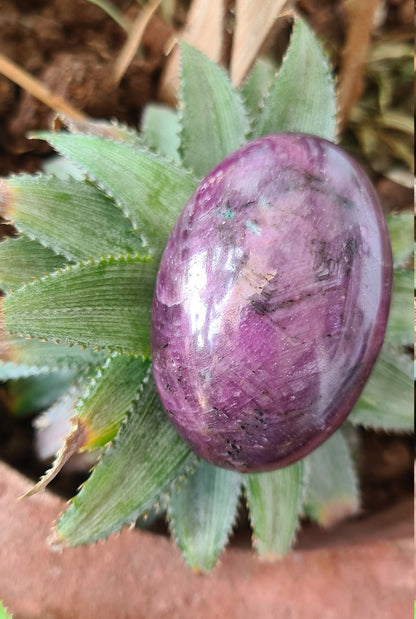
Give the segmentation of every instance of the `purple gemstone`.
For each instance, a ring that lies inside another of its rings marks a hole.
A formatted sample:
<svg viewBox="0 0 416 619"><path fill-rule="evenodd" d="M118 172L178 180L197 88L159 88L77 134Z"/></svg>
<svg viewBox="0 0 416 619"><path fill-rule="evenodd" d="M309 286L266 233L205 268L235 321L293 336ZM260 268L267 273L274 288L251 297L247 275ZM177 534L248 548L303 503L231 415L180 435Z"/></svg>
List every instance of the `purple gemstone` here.
<svg viewBox="0 0 416 619"><path fill-rule="evenodd" d="M285 466L307 455L337 429L355 404L375 362L383 340L390 305L392 264L388 233L375 191L362 169L336 145L311 135L279 134L254 140L226 158L202 181L180 215L163 254L157 280L152 313L152 342L153 372L163 406L177 431L197 454L213 464L242 471L261 471Z"/></svg>

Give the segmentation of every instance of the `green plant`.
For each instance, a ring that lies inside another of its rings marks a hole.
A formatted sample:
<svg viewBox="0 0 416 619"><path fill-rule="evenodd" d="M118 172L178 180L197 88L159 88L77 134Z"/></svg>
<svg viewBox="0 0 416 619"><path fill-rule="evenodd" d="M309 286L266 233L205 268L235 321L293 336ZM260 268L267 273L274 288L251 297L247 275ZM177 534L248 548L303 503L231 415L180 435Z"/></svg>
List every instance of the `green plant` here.
<svg viewBox="0 0 416 619"><path fill-rule="evenodd" d="M411 295L413 278L407 264L412 251L411 214L392 215L389 220L395 264L393 307L383 350L365 391L345 425L307 458L283 469L265 473L243 475L200 462L174 431L161 408L152 376L149 340L151 304L159 260L174 222L201 178L230 153L252 137L283 131L306 132L336 141L336 105L334 84L324 55L306 24L298 17L287 55L276 79L261 65L256 65L240 92L233 89L225 73L193 48L182 45L180 102L178 112L152 106L147 109L140 134L113 123L82 123L67 121L68 133L36 133L81 171L81 176L20 175L3 180L0 186L0 216L14 224L20 235L0 244L0 284L7 294L2 303L2 319L0 380L12 380L74 370L73 428L52 468L34 489L42 489L72 454L79 450L96 450L101 458L90 477L56 524L55 542L71 546L104 538L160 505L167 513L172 533L188 564L196 570L210 570L215 564L233 526L242 487L249 507L255 547L261 556L282 556L291 547L302 513L325 526L359 508L359 494L352 451L354 424L405 432L411 430L412 368L404 347L412 344L412 314L401 311Z"/></svg>

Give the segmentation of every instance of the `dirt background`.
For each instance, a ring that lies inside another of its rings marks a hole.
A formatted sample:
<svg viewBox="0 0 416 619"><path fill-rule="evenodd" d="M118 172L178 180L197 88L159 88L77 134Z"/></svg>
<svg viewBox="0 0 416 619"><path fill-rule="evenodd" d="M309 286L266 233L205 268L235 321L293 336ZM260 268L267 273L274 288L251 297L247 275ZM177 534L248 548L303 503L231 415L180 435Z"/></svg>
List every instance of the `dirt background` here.
<svg viewBox="0 0 416 619"><path fill-rule="evenodd" d="M159 14L152 18L144 34L140 50L117 86L112 79L110 69L125 40L124 31L98 7L82 0L0 0L0 52L38 78L54 92L63 96L76 108L95 118L115 118L132 126L139 126L142 108L147 102L156 100L161 76L166 60L164 50L175 30L184 24L189 2L178 2L170 23L166 23ZM379 434L362 430L360 434L362 445L359 461L364 512L375 511L413 493L413 441L410 437ZM0 176L23 171L34 172L40 169L43 159L50 151L45 144L27 139L27 133L34 129L49 128L54 112L0 74ZM33 479L37 478L45 471L45 464L37 459L33 445L32 418L15 419L4 410L0 416L0 457ZM320 36L327 40L335 71L339 67L346 31L345 7L341 0L302 0L296 4ZM381 3L375 36L392 35L413 36L413 3L406 0L390 0ZM372 165L371 157L361 159L377 187L385 210L411 208L413 201L413 190L394 182L377 166ZM70 497L86 474L69 470L52 483L51 489L65 497ZM284 49L282 31L289 33L288 25L281 24L272 31L264 46L278 58ZM140 9L136 2L119 0L115 3L125 15L134 20ZM359 148L355 135L347 124L343 138L352 150ZM12 230L5 226L0 226L0 236Z"/></svg>

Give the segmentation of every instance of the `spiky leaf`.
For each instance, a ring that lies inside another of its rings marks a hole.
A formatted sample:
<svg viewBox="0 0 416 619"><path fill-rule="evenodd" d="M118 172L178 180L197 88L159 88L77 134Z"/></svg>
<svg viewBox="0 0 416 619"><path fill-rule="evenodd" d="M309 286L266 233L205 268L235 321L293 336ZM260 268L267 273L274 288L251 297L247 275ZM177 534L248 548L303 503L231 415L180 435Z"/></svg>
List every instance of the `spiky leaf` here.
<svg viewBox="0 0 416 619"><path fill-rule="evenodd" d="M136 146L143 146L143 141L136 130L120 123L113 119L109 121L91 119L79 121L60 113L57 118L55 125L61 125L67 129L70 133L92 135L104 138L127 143ZM64 179L70 177L80 180L85 180L86 174L78 168L74 162L60 155L53 155L44 160L43 165L43 171L48 174Z"/></svg>
<svg viewBox="0 0 416 619"><path fill-rule="evenodd" d="M34 278L40 277L50 272L56 268L63 267L67 260L62 256L57 255L54 251L44 247L35 241L30 240L25 237L18 238L8 238L0 243L0 288L4 291L18 287Z"/></svg>
<svg viewBox="0 0 416 619"><path fill-rule="evenodd" d="M334 82L328 62L321 46L304 20L297 16L295 21L291 41L285 58L277 77L273 82L257 120L254 131L255 137L285 131L307 133L335 141L336 137L336 98Z"/></svg>
<svg viewBox="0 0 416 619"><path fill-rule="evenodd" d="M51 371L59 371L67 369L75 369L79 372L85 372L88 368L103 362L104 357L102 352L97 352L90 349L84 349L75 345L70 347L52 342L43 342L33 339L26 340L20 337L6 334L0 328L0 381L45 373ZM1 316L1 303L0 305L0 318Z"/></svg>
<svg viewBox="0 0 416 619"><path fill-rule="evenodd" d="M276 72L276 67L270 61L265 58L258 59L241 89L241 91L246 108L253 119L256 119L259 113L260 109L265 97L269 90Z"/></svg>
<svg viewBox="0 0 416 619"><path fill-rule="evenodd" d="M10 294L4 301L4 327L11 332L68 343L73 343L94 348L104 348L125 351L140 355L150 355L150 321L151 305L156 274L155 264L138 257L134 258L111 258L96 262L82 263L38 280Z"/></svg>
<svg viewBox="0 0 416 619"><path fill-rule="evenodd" d="M57 125L63 125L71 134L86 134L116 141L123 142L137 146L142 146L142 141L140 136L136 130L113 119L109 120L98 119L76 120L60 112L57 118Z"/></svg>
<svg viewBox="0 0 416 619"><path fill-rule="evenodd" d="M410 212L402 212L389 215L387 221L392 248L393 258L393 263L395 268L407 266L413 255L414 244L413 235L413 214Z"/></svg>
<svg viewBox="0 0 416 619"><path fill-rule="evenodd" d="M53 176L59 179L66 179L69 177L81 181L85 181L86 176L73 162L58 154L54 154L43 161L42 171L48 176Z"/></svg>
<svg viewBox="0 0 416 619"><path fill-rule="evenodd" d="M236 516L236 511L241 485L241 476L236 472L218 468L202 460L195 472L176 488L172 489L168 510L170 525L174 538L182 553L187 564L197 571L209 571L214 567L227 541Z"/></svg>
<svg viewBox="0 0 416 619"><path fill-rule="evenodd" d="M150 149L155 151L178 164L180 163L179 149L180 143L179 132L180 134L180 125L177 112L166 106L155 104L150 104L145 107L142 118L141 128L143 140Z"/></svg>
<svg viewBox="0 0 416 619"><path fill-rule="evenodd" d="M130 222L123 215L119 208L104 193L88 183L71 178L63 179L39 176L21 175L0 182L0 213L7 219L13 222L19 231L71 260L83 260L87 258L99 258L107 254L137 253L143 248L139 237L133 230Z"/></svg>
<svg viewBox="0 0 416 619"><path fill-rule="evenodd" d="M169 488L175 479L180 476L194 458L189 449L168 422L160 404L151 375L126 422L122 425L113 445L105 452L92 474L59 521L57 527L57 533L64 543L73 546L106 537L126 524L134 522L139 515L152 507Z"/></svg>
<svg viewBox="0 0 416 619"><path fill-rule="evenodd" d="M258 554L266 558L282 558L290 548L296 533L302 502L303 480L303 462L301 461L285 468L263 473L251 474L244 477L244 481L254 538L253 542Z"/></svg>
<svg viewBox="0 0 416 619"><path fill-rule="evenodd" d="M102 446L114 438L121 423L128 411L135 397L142 387L143 380L148 376L150 361L129 355L114 353L107 359L105 364L92 379L74 412L74 425L81 424L85 428L86 442L82 447L93 448Z"/></svg>
<svg viewBox="0 0 416 619"><path fill-rule="evenodd" d="M397 269L394 271L392 301L388 324L386 332L386 341L392 344L406 346L412 346L414 338L413 333L413 327L414 321L412 304L414 285L414 276L413 271Z"/></svg>
<svg viewBox="0 0 416 619"><path fill-rule="evenodd" d="M397 348L385 343L383 346L381 354L361 396L348 418L351 423L394 432L407 431L412 431L414 427L414 418L413 365L412 358Z"/></svg>
<svg viewBox="0 0 416 619"><path fill-rule="evenodd" d="M308 477L305 489L304 510L307 515L322 526L330 526L339 520L355 513L359 508L359 496L358 483L351 456L350 451L341 431L337 431L326 441L305 459L305 465L308 469Z"/></svg>
<svg viewBox="0 0 416 619"><path fill-rule="evenodd" d="M226 73L203 54L187 44L181 43L181 73L179 94L181 115L181 153L183 161L198 177L203 177L229 154L242 145L249 130L249 122L240 94L234 90Z"/></svg>
<svg viewBox="0 0 416 619"><path fill-rule="evenodd" d="M160 255L163 250L174 223L198 183L189 172L175 165L162 157L143 148L135 147L125 143L112 141L95 136L78 134L37 132L36 137L47 140L56 150L76 163L105 192L112 197L125 214L132 222L143 240L156 255Z"/></svg>

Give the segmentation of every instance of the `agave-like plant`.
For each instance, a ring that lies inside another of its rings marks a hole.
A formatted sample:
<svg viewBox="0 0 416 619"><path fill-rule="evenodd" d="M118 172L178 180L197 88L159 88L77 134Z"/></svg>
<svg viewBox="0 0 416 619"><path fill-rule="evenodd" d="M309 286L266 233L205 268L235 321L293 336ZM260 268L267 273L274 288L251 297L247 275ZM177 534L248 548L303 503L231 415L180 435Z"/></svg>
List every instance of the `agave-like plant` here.
<svg viewBox="0 0 416 619"><path fill-rule="evenodd" d="M174 223L200 180L230 153L252 138L283 131L309 133L335 142L337 137L335 89L330 67L320 46L304 21L296 17L289 49L276 77L272 66L258 61L240 91L234 90L225 72L194 49L182 43L178 111L151 105L146 108L140 133L114 123L66 121L67 132L38 132L34 137L45 140L73 167L70 177L58 174L18 175L0 181L0 216L14 225L20 235L0 243L0 284L6 295L1 304L0 381L37 378L66 386L65 407L73 409L72 428L52 468L34 489L42 489L70 456L79 451L94 450L101 455L92 473L56 524L54 541L70 547L104 538L161 506L166 512L172 534L191 568L206 571L214 566L233 528L242 491L247 502L257 554L281 558L292 545L302 514L325 526L359 509L359 491L354 462L352 435L357 424L392 431L411 431L412 363L405 349L412 345L412 273L408 266L412 248L410 212L388 216L394 258L394 285L392 310L383 349L369 382L347 422L313 453L292 465L272 472L243 474L217 467L197 458L174 430L162 409L152 375L150 343L151 305L160 258Z"/></svg>

